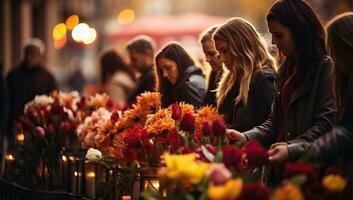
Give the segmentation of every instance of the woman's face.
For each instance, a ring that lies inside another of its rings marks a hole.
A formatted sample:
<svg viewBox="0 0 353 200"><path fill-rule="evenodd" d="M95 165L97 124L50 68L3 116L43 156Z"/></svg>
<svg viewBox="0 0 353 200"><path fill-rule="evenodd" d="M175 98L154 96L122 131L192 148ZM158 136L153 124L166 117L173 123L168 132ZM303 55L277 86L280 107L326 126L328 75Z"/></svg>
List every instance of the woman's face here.
<svg viewBox="0 0 353 200"><path fill-rule="evenodd" d="M291 33L289 29L281 24L276 20L271 20L269 21L268 22L268 27L269 31L272 35L272 44L275 44L280 52L284 55L286 56L294 53L295 51L295 43Z"/></svg>
<svg viewBox="0 0 353 200"><path fill-rule="evenodd" d="M176 63L176 62L167 58L161 57L158 61L158 65L162 73L163 78L167 79L172 85L175 85L178 79L179 73L178 67Z"/></svg>
<svg viewBox="0 0 353 200"><path fill-rule="evenodd" d="M229 47L228 42L223 40L217 40L216 38L215 43L215 45L219 55L219 58L220 62L224 63L228 70L233 73L235 72L234 63L235 58L234 57L231 53Z"/></svg>

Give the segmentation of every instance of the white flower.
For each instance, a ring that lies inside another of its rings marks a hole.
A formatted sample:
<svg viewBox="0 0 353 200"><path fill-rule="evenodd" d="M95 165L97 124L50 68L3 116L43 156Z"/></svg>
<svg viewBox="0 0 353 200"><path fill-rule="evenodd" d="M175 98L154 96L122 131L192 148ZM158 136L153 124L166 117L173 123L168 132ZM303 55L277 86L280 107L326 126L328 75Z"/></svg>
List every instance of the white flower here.
<svg viewBox="0 0 353 200"><path fill-rule="evenodd" d="M64 113L65 111L68 115L70 120L74 120L74 116L72 111L69 109L65 107L62 109L64 109Z"/></svg>
<svg viewBox="0 0 353 200"><path fill-rule="evenodd" d="M88 161L97 161L101 159L102 158L102 154L99 150L92 148L90 148L90 150L89 148L85 157Z"/></svg>
<svg viewBox="0 0 353 200"><path fill-rule="evenodd" d="M54 102L54 99L52 97L45 95L36 95L34 99L26 104L24 110L25 115L28 111L28 108L32 106L42 106L50 104Z"/></svg>

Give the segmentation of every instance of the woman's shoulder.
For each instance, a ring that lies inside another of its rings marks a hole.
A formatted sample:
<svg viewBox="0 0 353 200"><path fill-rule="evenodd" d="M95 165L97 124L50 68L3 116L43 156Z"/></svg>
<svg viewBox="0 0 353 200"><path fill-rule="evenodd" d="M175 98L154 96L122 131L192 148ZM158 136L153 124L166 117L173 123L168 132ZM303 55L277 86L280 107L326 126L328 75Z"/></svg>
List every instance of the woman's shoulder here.
<svg viewBox="0 0 353 200"><path fill-rule="evenodd" d="M116 84L129 85L134 85L135 83L135 82L130 76L127 72L121 71L117 71L111 78L111 82Z"/></svg>

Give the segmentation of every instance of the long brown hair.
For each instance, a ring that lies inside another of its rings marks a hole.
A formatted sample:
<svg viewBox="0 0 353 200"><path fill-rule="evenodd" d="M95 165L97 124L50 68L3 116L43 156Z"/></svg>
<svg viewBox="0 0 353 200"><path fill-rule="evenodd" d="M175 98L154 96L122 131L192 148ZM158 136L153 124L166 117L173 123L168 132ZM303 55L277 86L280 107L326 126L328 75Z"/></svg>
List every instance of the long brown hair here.
<svg viewBox="0 0 353 200"><path fill-rule="evenodd" d="M327 33L326 42L327 48L330 55L333 59L335 63L334 73L335 75L335 85L336 101L338 109L339 117L346 104L347 96L348 82L353 70L353 12L348 12L337 16L330 21L326 26Z"/></svg>
<svg viewBox="0 0 353 200"><path fill-rule="evenodd" d="M247 105L250 82L253 73L257 71L262 71L265 66L272 68L276 71L276 66L275 59L270 54L264 40L249 22L241 18L231 18L217 29L213 36L213 40L222 40L227 42L231 53L239 62L233 64L233 68L235 65L235 75L228 70L224 70L217 92L217 103L218 105L223 102L224 98L234 85L237 80L240 84L239 93L235 100L236 104L241 101Z"/></svg>

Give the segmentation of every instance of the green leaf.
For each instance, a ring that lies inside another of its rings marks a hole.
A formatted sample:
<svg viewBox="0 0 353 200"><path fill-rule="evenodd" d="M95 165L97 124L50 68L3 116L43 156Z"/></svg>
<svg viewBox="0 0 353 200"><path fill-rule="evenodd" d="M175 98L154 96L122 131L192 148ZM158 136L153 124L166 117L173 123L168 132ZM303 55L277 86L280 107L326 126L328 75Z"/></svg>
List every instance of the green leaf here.
<svg viewBox="0 0 353 200"><path fill-rule="evenodd" d="M208 151L206 147L202 145L201 148L203 155L211 162L213 162L215 158L215 156L211 153Z"/></svg>

